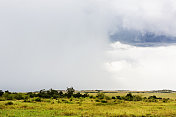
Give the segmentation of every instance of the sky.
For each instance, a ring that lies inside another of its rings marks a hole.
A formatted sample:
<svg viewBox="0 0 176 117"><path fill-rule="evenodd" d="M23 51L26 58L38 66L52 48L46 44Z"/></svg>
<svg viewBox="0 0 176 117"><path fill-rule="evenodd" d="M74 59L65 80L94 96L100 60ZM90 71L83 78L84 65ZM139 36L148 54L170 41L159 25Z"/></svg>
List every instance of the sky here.
<svg viewBox="0 0 176 117"><path fill-rule="evenodd" d="M86 89L123 90L145 90L168 89L176 90L174 83L176 80L175 68L176 70L176 45L172 43L166 46L148 47L138 47L118 42L111 42L110 35L115 33L122 28L142 32L151 32L159 35L176 36L176 0L83 0L0 0L0 84L0 89L14 91L32 91L51 88L56 89L65 89L72 86L77 90Z"/></svg>

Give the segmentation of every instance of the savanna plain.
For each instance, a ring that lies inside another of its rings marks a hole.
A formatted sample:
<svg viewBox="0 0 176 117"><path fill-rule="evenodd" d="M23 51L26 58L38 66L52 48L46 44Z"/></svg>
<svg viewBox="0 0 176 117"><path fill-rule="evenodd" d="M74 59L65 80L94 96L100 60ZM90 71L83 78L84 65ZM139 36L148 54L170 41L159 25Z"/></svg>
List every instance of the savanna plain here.
<svg viewBox="0 0 176 117"><path fill-rule="evenodd" d="M68 88L64 91L59 91L51 89L49 90L41 90L37 92L19 93L14 93L7 91L0 91L0 117L64 117L68 116L79 117L137 117L153 117L151 116L157 117L176 116L176 93L174 92L136 92L122 91L112 92L94 91L90 92L80 91L76 91L72 88Z"/></svg>

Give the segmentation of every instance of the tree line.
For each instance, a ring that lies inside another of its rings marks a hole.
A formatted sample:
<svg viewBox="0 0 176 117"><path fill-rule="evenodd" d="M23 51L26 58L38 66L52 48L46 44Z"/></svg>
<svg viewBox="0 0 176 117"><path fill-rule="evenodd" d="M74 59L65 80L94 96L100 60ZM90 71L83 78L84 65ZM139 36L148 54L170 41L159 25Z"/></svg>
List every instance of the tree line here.
<svg viewBox="0 0 176 117"><path fill-rule="evenodd" d="M23 93L9 92L8 90L3 92L4 91L0 90L0 101L9 100L24 100L26 102L30 100L28 99L34 99L34 101L36 101L40 102L42 98L51 99L68 98L87 98L85 97L96 99L97 102L101 102L106 103L108 99L109 100L113 99L116 100L133 101L143 101L154 102L159 101L159 100L164 102L168 102L169 98L162 98L154 96L144 97L137 95L132 95L132 93L125 94L127 95L125 96L114 96L110 97L105 95L105 94L100 92L95 95L97 96L90 95L87 93L81 93L79 92L75 93L75 89L72 87L68 88L67 87L66 91L59 91L51 89L49 90L41 90L38 92L31 92Z"/></svg>
<svg viewBox="0 0 176 117"><path fill-rule="evenodd" d="M0 97L6 98L4 99L9 100L17 99L18 100L32 98L36 97L43 98L52 98L54 99L67 97L65 98L70 98L72 97L77 98L84 97L82 98L89 97L89 94L87 93L82 94L79 92L75 93L75 89L72 87L69 88L68 87L65 93L62 91L52 90L54 89L46 90L41 90L38 92L31 92L23 93L9 92L8 90L4 92L1 89L0 92ZM1 100L3 98L0 99Z"/></svg>

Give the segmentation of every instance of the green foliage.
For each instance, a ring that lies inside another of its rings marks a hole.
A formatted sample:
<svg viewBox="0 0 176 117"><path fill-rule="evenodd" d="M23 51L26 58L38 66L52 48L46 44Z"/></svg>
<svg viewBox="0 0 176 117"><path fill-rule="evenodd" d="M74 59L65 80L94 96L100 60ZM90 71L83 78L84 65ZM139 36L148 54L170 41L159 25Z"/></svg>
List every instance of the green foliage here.
<svg viewBox="0 0 176 117"><path fill-rule="evenodd" d="M75 94L73 94L73 97L78 98L82 97L82 94L79 92Z"/></svg>
<svg viewBox="0 0 176 117"><path fill-rule="evenodd" d="M4 92L1 90L0 91L0 96L2 96Z"/></svg>
<svg viewBox="0 0 176 117"><path fill-rule="evenodd" d="M11 91L10 93L7 89L5 92L7 94L11 94Z"/></svg>
<svg viewBox="0 0 176 117"><path fill-rule="evenodd" d="M31 92L27 94L31 96L29 97L35 97L48 98L52 98L57 99L58 97L62 97L62 94L64 93L60 92L59 94L57 90L55 90L51 89L47 91L43 89L44 90L39 90L41 91L37 94L31 93Z"/></svg>
<svg viewBox="0 0 176 117"><path fill-rule="evenodd" d="M157 99L157 98L154 94L153 96L149 96L148 99Z"/></svg>
<svg viewBox="0 0 176 117"><path fill-rule="evenodd" d="M13 94L5 93L4 92L3 98L4 96L6 100L13 100L14 99L14 95Z"/></svg>
<svg viewBox="0 0 176 117"><path fill-rule="evenodd" d="M59 97L63 97L64 95L62 91L61 91L58 93Z"/></svg>
<svg viewBox="0 0 176 117"><path fill-rule="evenodd" d="M5 99L5 101L0 101L0 116L4 117L13 116L17 117L24 116L28 117L33 116L41 117L48 116L48 117L53 116L59 117L60 116L74 115L75 116L95 116L112 117L123 117L140 116L138 117L147 116L175 116L176 111L175 104L175 100L172 100L168 98L158 98L157 96L153 98L153 96L148 99L149 93L145 94L148 96L144 97L143 97L139 95L125 94L122 95L119 93L109 96L109 93L99 94L96 95L99 97L92 96L92 98L86 97L88 98L81 97L77 98L77 97L72 96L69 98L65 96L56 98L55 100L52 96L51 98L39 97L37 92L31 94L36 96L32 98L30 98L31 93L4 93L2 97L0 97ZM7 102L4 96L6 95L8 96L12 96L14 99L11 104ZM15 99L15 98L20 97L21 97L21 95L24 101ZM32 103L27 103L31 100L34 100L30 102ZM82 96L85 94L78 93L81 94ZM116 95L120 95L121 96L116 96Z"/></svg>
<svg viewBox="0 0 176 117"><path fill-rule="evenodd" d="M6 103L4 104L6 105L13 105L13 102L8 102Z"/></svg>
<svg viewBox="0 0 176 117"><path fill-rule="evenodd" d="M107 100L101 100L101 103L107 103Z"/></svg>
<svg viewBox="0 0 176 117"><path fill-rule="evenodd" d="M88 93L82 94L79 92L75 93L77 94L73 94L73 97L77 98L84 97L82 98L89 97Z"/></svg>
<svg viewBox="0 0 176 117"><path fill-rule="evenodd" d="M34 99L34 101L39 102L41 102L41 98L39 97L38 97Z"/></svg>
<svg viewBox="0 0 176 117"><path fill-rule="evenodd" d="M105 99L107 100L111 100L111 98L110 97L105 95Z"/></svg>
<svg viewBox="0 0 176 117"><path fill-rule="evenodd" d="M31 92L28 92L27 95L31 98L36 97L36 94Z"/></svg>
<svg viewBox="0 0 176 117"><path fill-rule="evenodd" d="M163 98L163 102L166 103L169 101L169 98Z"/></svg>
<svg viewBox="0 0 176 117"><path fill-rule="evenodd" d="M24 99L23 95L20 93L18 93L14 95L14 99L20 100Z"/></svg>
<svg viewBox="0 0 176 117"><path fill-rule="evenodd" d="M68 88L67 87L66 93L67 91L66 95L69 99L72 95L73 97L73 95L75 91L76 90L72 87Z"/></svg>
<svg viewBox="0 0 176 117"><path fill-rule="evenodd" d="M130 93L129 93L123 98L128 101L133 101L134 96Z"/></svg>
<svg viewBox="0 0 176 117"><path fill-rule="evenodd" d="M105 98L105 94L103 93L99 93L101 92L97 93L97 96L96 97L100 99L104 99Z"/></svg>
<svg viewBox="0 0 176 117"><path fill-rule="evenodd" d="M121 100L123 98L120 96L116 96L117 99Z"/></svg>
<svg viewBox="0 0 176 117"><path fill-rule="evenodd" d="M4 97L0 97L0 101L5 101L6 99Z"/></svg>
<svg viewBox="0 0 176 117"><path fill-rule="evenodd" d="M144 99L140 96L138 95L134 95L136 96L133 96L133 101L142 101Z"/></svg>
<svg viewBox="0 0 176 117"><path fill-rule="evenodd" d="M97 102L98 102L102 101L99 99L94 100Z"/></svg>
<svg viewBox="0 0 176 117"><path fill-rule="evenodd" d="M86 97L90 97L88 99L92 99L92 102L100 102L105 103L101 101L107 101L107 103L116 103L119 101L136 101L153 102L163 102L165 103L170 102L170 99L166 98L159 98L154 95L148 97L148 98L140 96L141 95L132 95L132 93L129 93L124 96L125 95L117 96L106 96L110 94L106 94L99 91L96 95L97 96L89 95L88 93L84 93L84 94L79 92L75 93L74 94L75 90L72 86L71 88L67 88L65 95L62 91L57 92L59 91L51 89L49 90L41 90L38 92L19 93L12 93L7 90L0 98L0 101L9 100L23 100L23 102L31 102L32 98L34 100L32 101L40 102L47 99L53 100L54 99L58 100L58 103L74 103L75 98L84 99L86 99ZM68 98L70 99L67 99Z"/></svg>

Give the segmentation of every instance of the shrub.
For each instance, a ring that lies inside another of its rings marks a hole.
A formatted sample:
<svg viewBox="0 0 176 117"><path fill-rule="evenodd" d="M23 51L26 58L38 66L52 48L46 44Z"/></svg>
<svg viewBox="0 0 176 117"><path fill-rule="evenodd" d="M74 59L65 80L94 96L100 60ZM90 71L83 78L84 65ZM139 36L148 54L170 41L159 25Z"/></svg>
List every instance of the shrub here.
<svg viewBox="0 0 176 117"><path fill-rule="evenodd" d="M35 94L31 92L28 92L27 95L31 98L35 97Z"/></svg>
<svg viewBox="0 0 176 117"><path fill-rule="evenodd" d="M81 97L85 97L83 98L88 97L90 96L88 95L90 94L86 93Z"/></svg>
<svg viewBox="0 0 176 117"><path fill-rule="evenodd" d="M0 91L0 96L2 96L4 92L1 90Z"/></svg>
<svg viewBox="0 0 176 117"><path fill-rule="evenodd" d="M18 94L14 94L14 98L18 100L20 100L24 99L24 98L21 93L16 93Z"/></svg>
<svg viewBox="0 0 176 117"><path fill-rule="evenodd" d="M5 98L4 97L0 97L0 101L5 101Z"/></svg>
<svg viewBox="0 0 176 117"><path fill-rule="evenodd" d="M59 101L58 99L58 103L61 103L60 99Z"/></svg>
<svg viewBox="0 0 176 117"><path fill-rule="evenodd" d="M91 95L90 97L89 95L89 98L94 99L96 99L96 96Z"/></svg>
<svg viewBox="0 0 176 117"><path fill-rule="evenodd" d="M74 93L73 97L78 98L82 97L82 94L79 92L75 94Z"/></svg>
<svg viewBox="0 0 176 117"><path fill-rule="evenodd" d="M157 98L154 94L153 96L149 96L148 99L157 99Z"/></svg>
<svg viewBox="0 0 176 117"><path fill-rule="evenodd" d="M5 93L10 94L12 93L8 91L8 90L6 91L5 92Z"/></svg>
<svg viewBox="0 0 176 117"><path fill-rule="evenodd" d="M107 100L101 100L101 103L107 103Z"/></svg>
<svg viewBox="0 0 176 117"><path fill-rule="evenodd" d="M133 96L133 101L142 101L142 97L138 95L134 95L136 96Z"/></svg>
<svg viewBox="0 0 176 117"><path fill-rule="evenodd" d="M106 101L107 100L111 100L112 99L108 96L105 96Z"/></svg>
<svg viewBox="0 0 176 117"><path fill-rule="evenodd" d="M75 91L76 90L72 87L68 88L67 88L66 92L67 91L66 95L69 99L72 95L73 97L73 95Z"/></svg>
<svg viewBox="0 0 176 117"><path fill-rule="evenodd" d="M100 100L98 99L94 100L97 102L100 102Z"/></svg>
<svg viewBox="0 0 176 117"><path fill-rule="evenodd" d="M105 98L105 94L103 93L98 93L96 97L100 99L104 99Z"/></svg>
<svg viewBox="0 0 176 117"><path fill-rule="evenodd" d="M169 101L169 98L163 98L163 102L166 103Z"/></svg>
<svg viewBox="0 0 176 117"><path fill-rule="evenodd" d="M41 102L41 98L38 97L34 99L34 101L39 102Z"/></svg>
<svg viewBox="0 0 176 117"><path fill-rule="evenodd" d="M13 105L13 102L8 102L6 103L4 104L6 105Z"/></svg>
<svg viewBox="0 0 176 117"><path fill-rule="evenodd" d="M23 102L30 102L30 100L26 99L25 98Z"/></svg>
<svg viewBox="0 0 176 117"><path fill-rule="evenodd" d="M61 91L58 93L60 98L61 97L63 96L63 92Z"/></svg>
<svg viewBox="0 0 176 117"><path fill-rule="evenodd" d="M133 97L131 93L129 93L125 96L125 100L129 101L133 101Z"/></svg>
<svg viewBox="0 0 176 117"><path fill-rule="evenodd" d="M5 93L4 92L3 98L4 96L6 100L13 100L14 99L14 95L13 94Z"/></svg>
<svg viewBox="0 0 176 117"><path fill-rule="evenodd" d="M118 96L115 97L120 100L122 99L122 97Z"/></svg>

